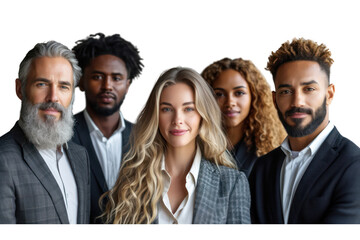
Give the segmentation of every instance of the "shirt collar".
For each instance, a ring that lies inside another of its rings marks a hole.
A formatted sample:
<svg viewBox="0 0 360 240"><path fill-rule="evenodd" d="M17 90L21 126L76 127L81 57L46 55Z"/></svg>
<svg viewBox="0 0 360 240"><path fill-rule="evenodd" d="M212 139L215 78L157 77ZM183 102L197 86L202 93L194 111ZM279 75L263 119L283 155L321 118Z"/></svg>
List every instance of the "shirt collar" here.
<svg viewBox="0 0 360 240"><path fill-rule="evenodd" d="M188 174L192 174L191 175L193 178L196 186L199 173L200 165L202 156L201 153L200 147L197 145L196 153L192 165ZM170 176L166 170L165 163L165 156L162 157L161 170L164 171L170 178Z"/></svg>
<svg viewBox="0 0 360 240"><path fill-rule="evenodd" d="M334 126L330 121L328 124L323 130L309 145L299 152L299 154L303 153L309 150L310 150L310 155L314 155L318 150L322 144L328 136L332 130L333 130ZM288 137L286 137L286 138L281 145L281 148L284 153L291 156L292 151L289 144Z"/></svg>
<svg viewBox="0 0 360 240"><path fill-rule="evenodd" d="M84 111L84 117L88 127L90 133L94 132L98 132L103 138L103 134L102 133L93 121L88 113L86 109ZM117 128L114 132L114 133L118 131L121 132L125 129L125 121L123 116L121 112L122 111L119 111L120 119L119 124Z"/></svg>

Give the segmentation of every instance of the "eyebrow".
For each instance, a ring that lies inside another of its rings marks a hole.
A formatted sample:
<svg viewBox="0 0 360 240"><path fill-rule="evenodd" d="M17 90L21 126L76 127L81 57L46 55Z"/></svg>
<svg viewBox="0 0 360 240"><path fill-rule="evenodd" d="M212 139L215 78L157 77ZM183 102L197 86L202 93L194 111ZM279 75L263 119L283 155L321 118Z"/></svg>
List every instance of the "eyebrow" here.
<svg viewBox="0 0 360 240"><path fill-rule="evenodd" d="M107 75L105 73L97 70L95 70L90 73L92 74L98 74ZM126 75L122 73L118 73L114 72L116 73L111 73L111 75L119 75L123 76Z"/></svg>
<svg viewBox="0 0 360 240"><path fill-rule="evenodd" d="M160 105L165 105L172 106L172 104L167 102L161 102ZM184 106L194 104L194 102L186 102L182 104Z"/></svg>
<svg viewBox="0 0 360 240"><path fill-rule="evenodd" d="M242 88L246 89L246 87L244 86L237 86L232 89L235 89L233 90ZM214 90L220 90L225 91L225 89L221 88L214 88Z"/></svg>
<svg viewBox="0 0 360 240"><path fill-rule="evenodd" d="M41 82L50 83L53 81L48 80L50 79L42 78L38 78L33 81L35 82ZM60 80L59 83L63 85L71 86L72 84L68 81L64 81Z"/></svg>
<svg viewBox="0 0 360 240"><path fill-rule="evenodd" d="M312 84L317 84L318 86L318 82L314 80L311 80L311 81L300 83L301 86L311 85ZM281 84L278 86L278 90L280 88L289 88L293 86L289 84Z"/></svg>

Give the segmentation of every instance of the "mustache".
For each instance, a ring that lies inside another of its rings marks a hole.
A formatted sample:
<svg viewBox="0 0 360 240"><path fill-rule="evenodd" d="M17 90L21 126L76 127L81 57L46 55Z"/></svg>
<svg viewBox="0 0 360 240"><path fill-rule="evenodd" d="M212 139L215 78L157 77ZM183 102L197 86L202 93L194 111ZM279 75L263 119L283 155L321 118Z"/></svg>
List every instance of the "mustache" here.
<svg viewBox="0 0 360 240"><path fill-rule="evenodd" d="M313 111L311 109L305 108L294 107L289 110L285 112L285 116L288 117L288 116L293 114L296 113L306 113L312 115L313 113Z"/></svg>
<svg viewBox="0 0 360 240"><path fill-rule="evenodd" d="M54 102L44 102L42 103L38 103L36 107L41 110L45 110L49 108L52 108L60 112L61 113L62 113L66 110L61 104Z"/></svg>
<svg viewBox="0 0 360 240"><path fill-rule="evenodd" d="M107 91L102 91L104 92L100 92L97 96L98 97L100 97L105 94L105 95L109 95L113 98L116 99L116 95L114 93Z"/></svg>

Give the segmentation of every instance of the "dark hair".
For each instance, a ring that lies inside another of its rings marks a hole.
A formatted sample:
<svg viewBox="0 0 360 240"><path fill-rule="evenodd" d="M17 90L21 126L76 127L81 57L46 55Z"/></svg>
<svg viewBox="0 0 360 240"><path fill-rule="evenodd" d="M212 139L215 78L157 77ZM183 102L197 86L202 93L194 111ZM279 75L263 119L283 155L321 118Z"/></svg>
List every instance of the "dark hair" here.
<svg viewBox="0 0 360 240"><path fill-rule="evenodd" d="M273 77L273 80L275 80L277 69L283 64L287 62L299 60L304 60L315 61L319 64L321 69L325 72L328 78L328 82L330 82L330 67L334 61L331 57L331 53L329 49L323 44L318 45L317 43L311 40L307 40L303 38L298 39L294 38L291 43L288 41L282 44L280 48L276 52L272 52L268 59L267 68L265 69L270 71Z"/></svg>
<svg viewBox="0 0 360 240"><path fill-rule="evenodd" d="M113 34L115 35L104 37L106 36L102 33L91 34L91 35L85 39L76 41L77 46L72 47L81 68L84 73L85 68L90 64L91 60L98 56L107 54L116 56L124 61L127 69L128 77L131 83L134 78L139 76L143 68L142 59L139 55L138 49L131 43L122 38L119 34Z"/></svg>

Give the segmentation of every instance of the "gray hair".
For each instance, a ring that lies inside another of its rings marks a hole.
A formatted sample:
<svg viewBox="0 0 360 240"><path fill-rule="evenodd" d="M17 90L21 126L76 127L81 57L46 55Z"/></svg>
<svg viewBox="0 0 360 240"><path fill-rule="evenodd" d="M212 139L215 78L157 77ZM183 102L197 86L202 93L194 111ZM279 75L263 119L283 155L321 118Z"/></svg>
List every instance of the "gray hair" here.
<svg viewBox="0 0 360 240"><path fill-rule="evenodd" d="M33 49L30 50L20 64L18 76L21 82L21 90L23 95L25 96L25 88L28 75L29 71L30 71L30 67L34 59L41 57L62 57L68 60L72 67L73 73L73 79L74 85L73 92L77 85L79 80L81 76L81 69L78 65L78 62L73 52L69 48L62 44L58 42L54 41L48 41L48 42L36 44Z"/></svg>

